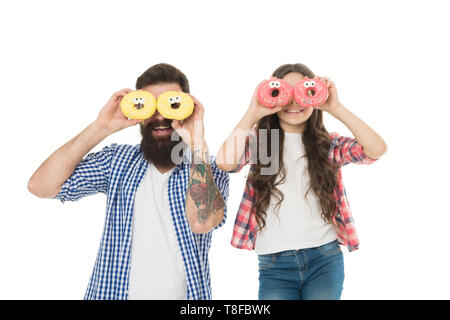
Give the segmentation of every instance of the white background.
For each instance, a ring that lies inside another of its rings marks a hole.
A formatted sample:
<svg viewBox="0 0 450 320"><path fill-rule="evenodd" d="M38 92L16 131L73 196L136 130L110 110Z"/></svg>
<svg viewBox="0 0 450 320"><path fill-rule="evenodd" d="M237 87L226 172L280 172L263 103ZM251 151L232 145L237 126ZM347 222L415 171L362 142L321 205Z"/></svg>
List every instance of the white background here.
<svg viewBox="0 0 450 320"><path fill-rule="evenodd" d="M449 299L450 276L449 237L449 118L448 76L450 69L448 39L449 22L446 1L219 1L3 1L0 7L1 56L0 62L1 121L0 293L0 299L82 299L94 264L104 222L105 195L98 195L62 205L59 201L38 199L27 191L28 179L42 162L56 149L80 132L92 121L113 92L125 87L134 88L136 78L152 64L167 62L180 68L189 78L192 92L206 107L205 124L208 144L213 155L244 113L255 86L281 64L301 62L309 66L316 74L335 80L342 103L375 129L388 142L388 154L371 166L348 165L342 172L361 243L360 250L352 253L343 248L346 274L342 299ZM214 299L257 299L258 278L256 253L230 247L232 228L245 182L246 171L231 176L227 224L214 234L210 256ZM107 137L94 151L113 142L138 144L140 137L136 126ZM326 129L348 135L352 133L341 123L326 114Z"/></svg>

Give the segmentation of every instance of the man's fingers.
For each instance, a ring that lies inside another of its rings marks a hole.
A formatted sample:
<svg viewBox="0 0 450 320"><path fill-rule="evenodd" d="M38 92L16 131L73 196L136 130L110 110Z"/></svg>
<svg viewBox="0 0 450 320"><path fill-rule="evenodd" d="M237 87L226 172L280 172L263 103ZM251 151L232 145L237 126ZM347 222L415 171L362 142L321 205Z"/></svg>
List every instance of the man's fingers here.
<svg viewBox="0 0 450 320"><path fill-rule="evenodd" d="M112 98L117 99L121 98L122 97L126 94L133 91L132 89L126 88L121 90L120 90L116 92L112 95Z"/></svg>
<svg viewBox="0 0 450 320"><path fill-rule="evenodd" d="M194 103L194 109L193 113L189 118L194 114L199 115L199 114L203 116L204 114L204 108L203 106L198 99L193 96L194 95L189 94L189 95L192 99Z"/></svg>
<svg viewBox="0 0 450 320"><path fill-rule="evenodd" d="M142 122L144 120L140 120L132 119L127 121L129 122L127 123L129 126L133 126L137 124Z"/></svg>
<svg viewBox="0 0 450 320"><path fill-rule="evenodd" d="M129 88L125 88L121 90L120 90L113 95L119 96L123 96L128 93L133 91L133 90Z"/></svg>
<svg viewBox="0 0 450 320"><path fill-rule="evenodd" d="M126 94L133 91L132 89L126 88L121 90L120 90L114 93L111 97L109 101L109 102L116 103Z"/></svg>
<svg viewBox="0 0 450 320"><path fill-rule="evenodd" d="M171 125L174 129L178 129L180 126L180 124L178 120L173 120L171 124Z"/></svg>
<svg viewBox="0 0 450 320"><path fill-rule="evenodd" d="M194 103L194 105L199 106L200 106L200 109L203 109L203 107L199 100L194 96L189 94L192 99Z"/></svg>

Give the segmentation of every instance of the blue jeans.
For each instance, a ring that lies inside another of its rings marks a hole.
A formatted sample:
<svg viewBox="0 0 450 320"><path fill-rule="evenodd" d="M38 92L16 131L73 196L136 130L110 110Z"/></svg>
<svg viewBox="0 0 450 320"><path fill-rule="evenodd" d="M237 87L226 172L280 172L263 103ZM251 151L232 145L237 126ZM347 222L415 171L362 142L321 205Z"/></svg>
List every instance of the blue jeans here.
<svg viewBox="0 0 450 320"><path fill-rule="evenodd" d="M336 240L319 247L296 250L290 250L272 254L258 255L259 263L259 300L339 300L343 289L344 273L344 269L343 254Z"/></svg>

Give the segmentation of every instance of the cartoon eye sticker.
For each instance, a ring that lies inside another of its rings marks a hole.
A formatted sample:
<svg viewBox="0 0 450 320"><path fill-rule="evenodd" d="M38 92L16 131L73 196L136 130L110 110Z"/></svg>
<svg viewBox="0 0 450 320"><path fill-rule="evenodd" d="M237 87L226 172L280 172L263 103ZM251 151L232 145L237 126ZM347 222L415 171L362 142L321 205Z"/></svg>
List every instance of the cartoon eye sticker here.
<svg viewBox="0 0 450 320"><path fill-rule="evenodd" d="M313 80L305 76L305 79L297 84L294 88L294 99L297 104L303 107L313 107L322 105L326 101L328 97L328 89L326 83L318 79Z"/></svg>
<svg viewBox="0 0 450 320"><path fill-rule="evenodd" d="M262 81L258 87L257 92L257 99L261 105L267 108L272 108L276 106L282 106L286 105L291 101L293 94L293 87L287 82L281 79L275 77L271 77L270 79Z"/></svg>
<svg viewBox="0 0 450 320"><path fill-rule="evenodd" d="M180 102L181 104L182 100L180 96L172 96L171 98L170 96L168 100L170 104L172 109L178 109L180 106Z"/></svg>
<svg viewBox="0 0 450 320"><path fill-rule="evenodd" d="M191 115L194 109L194 103L192 99L187 93L173 91L169 91L162 94L158 97L157 104L157 110L164 118L169 119L183 120Z"/></svg>
<svg viewBox="0 0 450 320"><path fill-rule="evenodd" d="M171 105L172 104L176 103L176 97L169 97L168 101Z"/></svg>
<svg viewBox="0 0 450 320"><path fill-rule="evenodd" d="M144 120L152 116L156 110L156 98L150 92L141 90L136 90L138 91L133 91L125 95L122 99L120 103L121 110L124 115L129 119L133 119Z"/></svg>
<svg viewBox="0 0 450 320"><path fill-rule="evenodd" d="M269 83L269 87L272 88L280 88L281 84L279 81L270 81Z"/></svg>
<svg viewBox="0 0 450 320"><path fill-rule="evenodd" d="M139 110L140 109L144 108L144 106L146 99L143 97L136 97L132 99L133 103L134 103L134 107Z"/></svg>

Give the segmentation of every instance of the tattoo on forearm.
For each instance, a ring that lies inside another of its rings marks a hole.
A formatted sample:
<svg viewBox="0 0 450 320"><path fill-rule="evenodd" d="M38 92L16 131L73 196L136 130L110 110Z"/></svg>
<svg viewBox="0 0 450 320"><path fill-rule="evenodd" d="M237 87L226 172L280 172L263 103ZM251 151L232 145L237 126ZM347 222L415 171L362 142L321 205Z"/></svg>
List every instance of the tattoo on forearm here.
<svg viewBox="0 0 450 320"><path fill-rule="evenodd" d="M204 150L203 159L201 158L200 151L196 150L193 155L193 162L192 162L190 183L188 189L188 194L192 199L195 204L198 213L197 216L200 223L204 224L212 214L215 214L224 208L224 202L220 192L218 191L213 178L210 165L206 162L209 158L208 152Z"/></svg>

